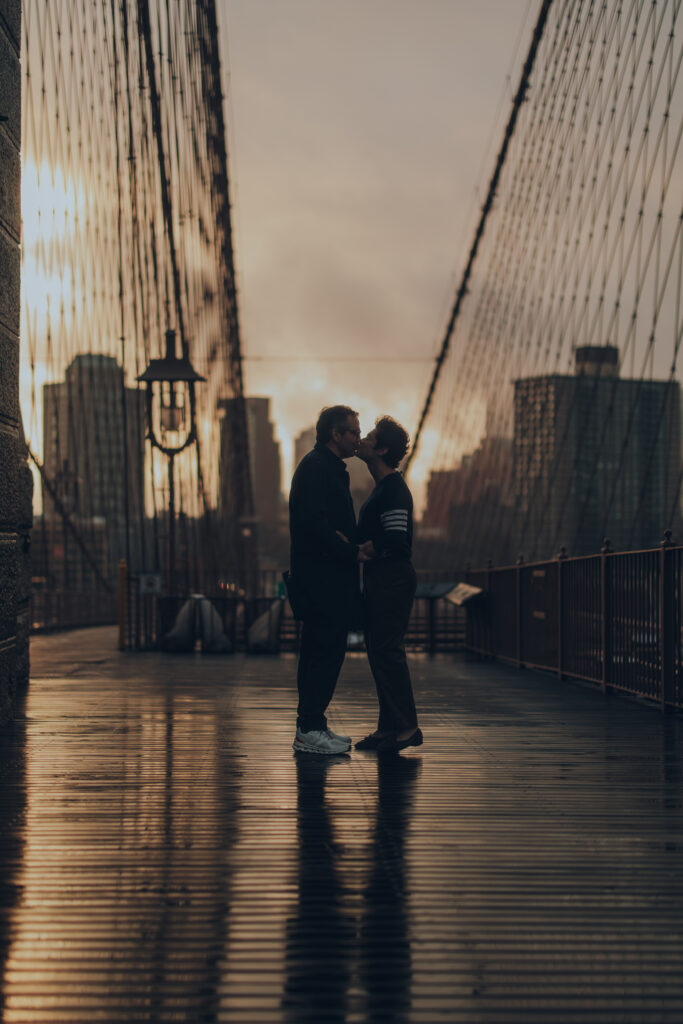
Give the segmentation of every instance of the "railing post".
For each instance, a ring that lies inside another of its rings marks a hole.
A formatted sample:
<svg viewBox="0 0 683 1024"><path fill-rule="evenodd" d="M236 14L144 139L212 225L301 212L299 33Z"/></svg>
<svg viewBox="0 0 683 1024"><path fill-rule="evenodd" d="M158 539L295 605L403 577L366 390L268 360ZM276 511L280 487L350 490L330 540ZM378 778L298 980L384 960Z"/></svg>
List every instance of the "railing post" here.
<svg viewBox="0 0 683 1024"><path fill-rule="evenodd" d="M475 615L475 611L469 612L465 609L465 649L472 651L475 645L474 641L476 636ZM471 566L469 562L465 562L465 582L469 583L471 574Z"/></svg>
<svg viewBox="0 0 683 1024"><path fill-rule="evenodd" d="M524 562L523 554L520 554L516 562L515 597L515 625L516 647L516 661L518 669L522 667L523 648L522 639L522 577L521 568Z"/></svg>
<svg viewBox="0 0 683 1024"><path fill-rule="evenodd" d="M660 667L661 672L660 685L660 695L662 710L665 711L674 704L674 640L675 636L674 619L675 604L674 599L674 554L671 530L666 530L660 546L659 591L660 620L659 625Z"/></svg>
<svg viewBox="0 0 683 1024"><path fill-rule="evenodd" d="M563 679L563 645L564 641L563 630L563 582L564 574L563 569L567 556L565 547L561 547L560 551L557 557L557 674L559 679Z"/></svg>
<svg viewBox="0 0 683 1024"><path fill-rule="evenodd" d="M492 620L491 609L492 604L491 593L491 583L493 566L493 562L490 558L487 562L486 587L486 596L485 615L482 616L482 632L485 638L486 653L488 657L497 657L497 651L493 652Z"/></svg>
<svg viewBox="0 0 683 1024"><path fill-rule="evenodd" d="M118 625L119 629L118 648L120 651L124 651L126 647L126 616L127 594L127 566L125 560L121 559L119 563L118 574Z"/></svg>
<svg viewBox="0 0 683 1024"><path fill-rule="evenodd" d="M602 678L601 683L603 692L607 692L611 679L612 657L611 600L611 565L608 557L611 551L611 545L608 538L604 538L601 550L601 636L602 658Z"/></svg>
<svg viewBox="0 0 683 1024"><path fill-rule="evenodd" d="M432 595L428 599L428 627L429 637L428 648L430 657L434 656L436 652L436 633L435 606L436 600Z"/></svg>

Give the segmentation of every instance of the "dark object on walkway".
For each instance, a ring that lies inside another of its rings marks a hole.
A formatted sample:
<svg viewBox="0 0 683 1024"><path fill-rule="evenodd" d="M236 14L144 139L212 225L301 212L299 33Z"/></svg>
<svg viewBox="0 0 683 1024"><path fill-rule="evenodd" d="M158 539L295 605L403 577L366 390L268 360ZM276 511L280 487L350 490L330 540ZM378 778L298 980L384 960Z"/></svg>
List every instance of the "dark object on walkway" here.
<svg viewBox="0 0 683 1024"><path fill-rule="evenodd" d="M428 614L427 629L427 648L431 656L436 654L439 646L439 642L443 643L443 615L444 601L448 596L459 585L454 581L431 583L418 582L415 597L416 601L420 600L427 603ZM442 617L440 626L437 608L440 601L441 603Z"/></svg>
<svg viewBox="0 0 683 1024"><path fill-rule="evenodd" d="M400 740L395 736L389 737L381 741L377 747L377 754L383 754L394 753L411 746L419 746L423 744L423 735L419 726L412 735L406 739Z"/></svg>
<svg viewBox="0 0 683 1024"><path fill-rule="evenodd" d="M256 618L247 631L247 650L251 653L267 653L278 654L280 647L280 632L283 610L283 601L278 598L272 602L266 611Z"/></svg>
<svg viewBox="0 0 683 1024"><path fill-rule="evenodd" d="M201 594L190 595L179 611L172 629L161 639L161 650L178 653L193 651L197 639L201 640L202 653L231 653L233 649L230 639L225 635L221 618L209 599Z"/></svg>

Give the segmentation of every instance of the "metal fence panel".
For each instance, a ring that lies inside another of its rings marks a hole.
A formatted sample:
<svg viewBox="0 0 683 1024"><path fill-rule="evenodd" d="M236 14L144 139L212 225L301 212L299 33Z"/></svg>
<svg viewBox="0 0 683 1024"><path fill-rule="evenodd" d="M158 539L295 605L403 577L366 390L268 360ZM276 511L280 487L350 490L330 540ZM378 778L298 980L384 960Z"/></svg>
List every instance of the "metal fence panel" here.
<svg viewBox="0 0 683 1024"><path fill-rule="evenodd" d="M489 573L485 570L467 571L467 581L472 585L481 588L485 598L470 606L467 612L465 644L468 650L483 655L492 654L492 646L489 634L489 608L490 604L489 583Z"/></svg>
<svg viewBox="0 0 683 1024"><path fill-rule="evenodd" d="M503 569L490 571L490 600L486 609L488 620L488 633L490 640L490 651L500 657L511 660L518 660L519 653L517 613L517 568L507 567Z"/></svg>
<svg viewBox="0 0 683 1024"><path fill-rule="evenodd" d="M672 550L673 568L672 618L673 622L673 700L677 707L683 707L683 652L682 648L683 638L683 557L681 548L676 548Z"/></svg>
<svg viewBox="0 0 683 1024"><path fill-rule="evenodd" d="M558 572L557 561L519 567L521 604L520 625L521 630L520 653L520 661L527 665L551 669L556 668L558 661Z"/></svg>
<svg viewBox="0 0 683 1024"><path fill-rule="evenodd" d="M611 598L611 668L608 684L617 689L653 699L660 699L661 662L660 645L660 551L653 551L609 554Z"/></svg>
<svg viewBox="0 0 683 1024"><path fill-rule="evenodd" d="M562 647L561 670L564 674L591 681L600 682L603 674L601 602L601 565L600 556L565 560L562 565L561 625Z"/></svg>
<svg viewBox="0 0 683 1024"><path fill-rule="evenodd" d="M58 589L34 589L31 594L30 609L31 632L36 633L100 625L116 624L117 619L117 605L116 596L101 591L93 592L77 592Z"/></svg>
<svg viewBox="0 0 683 1024"><path fill-rule="evenodd" d="M474 652L552 671L562 675L600 683L602 687L661 702L663 707L683 707L683 548L673 546L668 535L660 547L652 550L613 553L607 549L600 554L570 559L563 556L545 562L468 572L467 580L483 589L485 598L471 606L468 619L466 648Z"/></svg>

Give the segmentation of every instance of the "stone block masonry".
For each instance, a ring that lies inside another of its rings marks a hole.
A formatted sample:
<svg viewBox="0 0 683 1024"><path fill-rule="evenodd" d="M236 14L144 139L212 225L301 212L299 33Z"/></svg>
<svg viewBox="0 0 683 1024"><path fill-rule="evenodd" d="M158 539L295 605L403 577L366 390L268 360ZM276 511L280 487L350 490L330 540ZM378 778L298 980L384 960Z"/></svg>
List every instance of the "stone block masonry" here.
<svg viewBox="0 0 683 1024"><path fill-rule="evenodd" d="M18 697L27 684L29 669L29 613L31 578L30 561L30 534L32 519L32 479L28 466L19 403L20 289L20 223L21 64L20 59L21 5L20 0L0 0L0 725L12 718Z"/></svg>

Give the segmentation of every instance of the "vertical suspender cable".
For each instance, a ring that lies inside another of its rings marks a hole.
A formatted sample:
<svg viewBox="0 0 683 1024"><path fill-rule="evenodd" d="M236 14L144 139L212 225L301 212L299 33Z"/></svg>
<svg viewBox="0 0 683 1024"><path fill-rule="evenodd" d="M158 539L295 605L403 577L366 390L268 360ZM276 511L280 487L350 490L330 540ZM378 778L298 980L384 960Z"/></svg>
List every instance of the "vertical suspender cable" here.
<svg viewBox="0 0 683 1024"><path fill-rule="evenodd" d="M118 208L117 213L118 235L120 327L121 357L122 370L121 383L121 396L123 440L123 487L126 565L131 570L130 519L129 466L126 378L124 285L123 276L123 249L122 182L119 135L119 96L120 92L119 67L116 38L116 0L112 0L113 49L114 65L114 126L116 142L116 171L118 186Z"/></svg>

